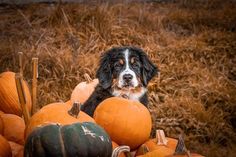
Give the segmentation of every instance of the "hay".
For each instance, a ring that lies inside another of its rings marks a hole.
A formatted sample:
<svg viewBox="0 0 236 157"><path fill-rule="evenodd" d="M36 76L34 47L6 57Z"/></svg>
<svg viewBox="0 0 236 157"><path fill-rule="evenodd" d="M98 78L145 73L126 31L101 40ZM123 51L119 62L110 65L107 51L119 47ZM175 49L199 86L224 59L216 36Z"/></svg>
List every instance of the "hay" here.
<svg viewBox="0 0 236 157"><path fill-rule="evenodd" d="M19 7L5 6L0 6L0 73L7 70L18 71L17 52L24 51L24 76L31 84L31 57L39 57L39 81L38 108L49 103L68 100L72 90L78 82L84 81L83 74L87 73L94 78L99 56L106 50L114 46L127 45L139 46L145 50L161 71L160 81L157 77L151 82L149 93L150 103L149 107L153 118L153 130L160 128L164 129L168 136L177 137L179 133L183 133L186 137L188 148L208 156L218 157L235 155L236 137L235 133L236 107L236 54L236 36L235 32L236 24L236 3L229 1L195 1L181 1L177 3L118 3L110 4L106 3L96 4L42 4L28 5Z"/></svg>

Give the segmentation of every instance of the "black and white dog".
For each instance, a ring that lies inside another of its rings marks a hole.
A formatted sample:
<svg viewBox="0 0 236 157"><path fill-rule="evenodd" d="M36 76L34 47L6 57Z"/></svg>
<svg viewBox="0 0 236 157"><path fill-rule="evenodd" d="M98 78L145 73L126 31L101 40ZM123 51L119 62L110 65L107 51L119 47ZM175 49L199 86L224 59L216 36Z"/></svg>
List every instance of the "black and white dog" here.
<svg viewBox="0 0 236 157"><path fill-rule="evenodd" d="M100 66L97 71L96 76L99 80L99 83L92 94L84 104L82 105L81 110L85 112L91 116L93 116L94 112L96 108L99 104L101 102L107 98L112 97L123 97L128 99L135 100L139 101L147 107L148 102L147 95L147 85L149 81L153 78L158 71L157 67L150 61L145 53L141 49L133 47L117 47L109 50L103 55L100 61Z"/></svg>

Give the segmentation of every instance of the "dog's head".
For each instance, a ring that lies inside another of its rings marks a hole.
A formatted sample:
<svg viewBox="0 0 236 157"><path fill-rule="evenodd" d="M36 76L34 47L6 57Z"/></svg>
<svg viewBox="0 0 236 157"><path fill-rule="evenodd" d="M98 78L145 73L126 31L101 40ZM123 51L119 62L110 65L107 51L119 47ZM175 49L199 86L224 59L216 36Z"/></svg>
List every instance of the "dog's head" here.
<svg viewBox="0 0 236 157"><path fill-rule="evenodd" d="M149 60L147 56L141 49L133 47L117 47L111 49L104 53L100 61L100 66L97 72L97 77L99 80L99 82L104 89L112 88L121 89L137 89L141 87L146 87L148 83L152 78L158 71L157 67Z"/></svg>

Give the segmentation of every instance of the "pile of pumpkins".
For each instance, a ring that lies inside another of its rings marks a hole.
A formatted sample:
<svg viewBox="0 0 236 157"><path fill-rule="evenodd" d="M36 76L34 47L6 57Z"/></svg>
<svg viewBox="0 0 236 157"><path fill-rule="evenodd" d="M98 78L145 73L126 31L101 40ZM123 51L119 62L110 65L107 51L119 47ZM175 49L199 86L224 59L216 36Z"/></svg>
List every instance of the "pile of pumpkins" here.
<svg viewBox="0 0 236 157"><path fill-rule="evenodd" d="M0 75L0 157L19 157L24 155L28 157L47 156L58 156L105 157L129 157L133 156L142 157L153 157L190 156L186 154L180 155L175 155L175 151L179 140L172 138L166 138L162 130L157 130L156 138L150 139L152 124L150 113L147 108L138 102L116 97L109 98L103 101L96 109L93 118L80 110L80 106L91 94L98 83L97 79L79 83L73 91L70 100L66 102L60 102L48 104L43 107L31 117L29 123L25 125L22 115L15 84L15 73L11 72L5 72ZM23 84L25 93L26 102L29 112L31 108L31 102L30 91L25 80ZM201 155L195 154L191 154L191 156L202 157Z"/></svg>
<svg viewBox="0 0 236 157"><path fill-rule="evenodd" d="M20 107L15 81L15 73L11 72L5 72L0 74L0 156L3 157L9 157L13 156L15 157L19 157L23 156L24 145L25 141L24 135L25 129L26 128L25 123L22 117L21 107ZM30 92L27 85L26 81L23 81L23 86L25 90L26 102L26 104L29 110L31 109L31 99Z"/></svg>

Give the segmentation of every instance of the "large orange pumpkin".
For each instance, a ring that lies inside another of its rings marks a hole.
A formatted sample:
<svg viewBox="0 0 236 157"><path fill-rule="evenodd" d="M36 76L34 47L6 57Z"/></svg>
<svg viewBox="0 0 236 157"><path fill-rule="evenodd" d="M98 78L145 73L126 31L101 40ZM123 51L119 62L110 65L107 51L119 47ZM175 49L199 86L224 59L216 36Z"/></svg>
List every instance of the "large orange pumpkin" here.
<svg viewBox="0 0 236 157"><path fill-rule="evenodd" d="M147 151L151 152L155 150L156 150L155 152L160 154L161 155L166 156L164 155L169 155L174 153L178 142L178 140L173 138L165 137L164 131L162 130L157 130L156 133L156 138L152 139L151 139L147 141L143 144L140 147L137 151L136 153L137 157L138 155L142 155L146 153L147 152L143 152L144 149L147 149Z"/></svg>
<svg viewBox="0 0 236 157"><path fill-rule="evenodd" d="M23 145L24 143L24 135L25 125L24 120L20 117L16 115L12 114L0 114L0 121L2 120L3 123L2 124L3 130L2 134L7 140L16 142L17 143Z"/></svg>
<svg viewBox="0 0 236 157"><path fill-rule="evenodd" d="M7 140L1 135L0 136L0 157L12 157L12 155L11 148Z"/></svg>
<svg viewBox="0 0 236 157"><path fill-rule="evenodd" d="M85 79L86 77L87 82L82 82L77 85L72 92L71 97L71 101L74 102L76 101L82 103L82 104L87 100L94 90L99 81L97 80L99 79L94 79L92 80L89 76L85 74Z"/></svg>
<svg viewBox="0 0 236 157"><path fill-rule="evenodd" d="M81 111L78 112L77 113L75 104L71 105L71 102L69 101L66 103L54 103L47 105L42 108L36 113L32 116L28 125L25 132L26 137L29 135L34 128L40 125L43 125L51 123L58 123L63 125L67 124L71 124L77 122L96 122L94 121L95 120L85 113Z"/></svg>
<svg viewBox="0 0 236 157"><path fill-rule="evenodd" d="M105 129L108 133L113 141L115 141L120 145L128 145L131 149L135 149L136 148L143 143L149 138L151 130L152 123L150 114L147 108L139 102L117 97L113 97L105 100L99 104L95 111L94 116L95 121Z"/></svg>
<svg viewBox="0 0 236 157"><path fill-rule="evenodd" d="M8 113L15 114L21 116L22 114L22 112L18 97L16 85L15 80L15 73L11 72L4 72L0 74L0 110L5 111L3 112ZM29 89L27 84L26 81L23 81L23 86L25 94L26 102L27 108L28 106L29 112L31 109L31 97Z"/></svg>

